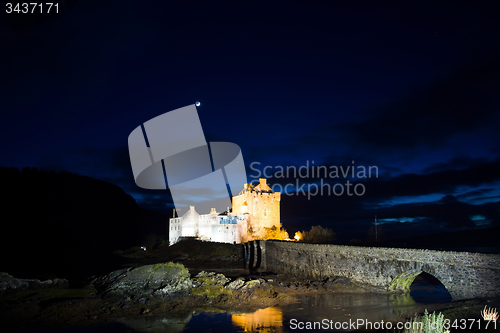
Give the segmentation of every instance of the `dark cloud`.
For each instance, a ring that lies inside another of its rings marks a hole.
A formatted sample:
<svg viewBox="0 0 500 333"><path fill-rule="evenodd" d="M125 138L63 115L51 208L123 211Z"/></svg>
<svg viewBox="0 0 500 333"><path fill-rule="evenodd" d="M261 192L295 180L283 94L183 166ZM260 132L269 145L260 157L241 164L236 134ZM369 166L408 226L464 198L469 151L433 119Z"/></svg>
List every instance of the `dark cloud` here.
<svg viewBox="0 0 500 333"><path fill-rule="evenodd" d="M439 162L432 165L428 167L423 170L424 173L429 173L450 170L455 170L467 168L476 165L484 163L488 160L486 157L473 158L466 156L462 156L460 157L456 157L445 163Z"/></svg>
<svg viewBox="0 0 500 333"><path fill-rule="evenodd" d="M254 164L247 169L249 180L271 175L269 182L273 184L279 184L282 189L288 184L297 184L297 180L300 184L317 183L322 180L326 183L333 184L346 182L340 169L348 170L347 175L351 182L361 183L367 188L363 199L383 201L391 198L417 196L433 194L453 194L460 187L466 186L471 187L485 186L500 181L500 175L498 171L500 167L500 158L493 161L487 161L461 170L446 170L422 174L405 174L391 177L382 170L373 168L370 175L368 166L349 163L329 165L308 163L309 168L306 163L297 165L278 165ZM332 167L337 167L339 178L330 178ZM366 178L357 178L359 170L365 170ZM488 189L478 189L482 194L487 193ZM354 165L355 176L353 179L351 171ZM327 169L327 176L325 179L323 170ZM479 192L470 194L479 194Z"/></svg>
<svg viewBox="0 0 500 333"><path fill-rule="evenodd" d="M467 192L462 194L456 195L456 198L462 199L463 198L470 199L475 197L479 197L478 199L484 198L485 193L489 193L495 190L494 188L483 188L481 189L475 190Z"/></svg>
<svg viewBox="0 0 500 333"><path fill-rule="evenodd" d="M498 171L500 168L500 159L480 164L461 170L448 170L425 174L407 174L387 179L372 179L367 182L367 197L380 199L389 198L411 196L426 195L435 193L448 194L452 194L461 186L477 187L478 186L491 184L500 180L500 175Z"/></svg>
<svg viewBox="0 0 500 333"><path fill-rule="evenodd" d="M376 115L370 119L345 126L334 126L334 130L341 131L343 137L368 147L375 147L389 149L405 149L426 146L442 145L450 136L474 130L486 120L491 118L500 105L500 57L496 57L471 67L463 68L446 78L428 86L422 91L408 98L378 106L373 111Z"/></svg>
<svg viewBox="0 0 500 333"><path fill-rule="evenodd" d="M357 164L378 166L384 176L388 176L407 173L411 170L415 172L434 173L438 171L458 170L483 163L498 155L495 151L495 146L500 140L500 135L495 126L499 119L500 101L500 57L496 57L459 70L445 78L419 89L415 88L413 92L394 101L372 107L356 121L326 123L305 131L291 133L287 136L274 139L270 136L256 138L252 144L243 138L236 138L242 142L245 160L249 162L256 161L270 165L303 165L307 160L328 165L350 164L354 160Z"/></svg>
<svg viewBox="0 0 500 333"><path fill-rule="evenodd" d="M306 221L311 225L320 225L331 228L347 238L364 236L374 220L375 215L385 219L393 219L412 218L414 222L401 224L400 222L386 226L392 238L397 236L397 230L412 230L417 226L425 227L425 232L418 232L420 234L477 227L471 217L476 215L483 216L488 225L500 224L500 201L475 204L460 200L471 198L487 198L485 195L498 189L492 186L500 180L500 160L473 165L469 168L458 170L448 170L424 174L407 174L395 177L382 177L368 180L356 179L351 181L365 184L366 194L362 196L313 195L308 199L307 194L292 192L292 195L282 194L282 215L285 225L293 229L300 229L300 225ZM271 178L267 181L272 185L279 184L283 187L287 184L296 184L297 179L292 176L287 178ZM418 202L417 197L434 194L437 198L432 201ZM299 179L299 184L317 183L318 178ZM346 179L328 179L329 184L345 183ZM475 189L458 195L463 187ZM310 168L307 173L313 173Z"/></svg>
<svg viewBox="0 0 500 333"><path fill-rule="evenodd" d="M394 174L405 169L408 174L408 166L415 166L415 171L431 172L452 169L459 169L486 161L493 154L498 155L498 144L500 137L495 125L499 122L500 100L500 56L493 56L486 59L478 59L474 65L459 68L452 74L428 84L425 88L415 87L409 92L395 100L373 106L357 113L356 120L347 122L327 121L311 130L292 133L296 136L283 141L273 142L269 145L256 147L252 159L266 161L266 156L291 152L287 158L297 162L297 158L315 159L327 164L348 163L352 160L365 165L377 164L388 173L391 168ZM443 159L451 159L448 165L441 161Z"/></svg>

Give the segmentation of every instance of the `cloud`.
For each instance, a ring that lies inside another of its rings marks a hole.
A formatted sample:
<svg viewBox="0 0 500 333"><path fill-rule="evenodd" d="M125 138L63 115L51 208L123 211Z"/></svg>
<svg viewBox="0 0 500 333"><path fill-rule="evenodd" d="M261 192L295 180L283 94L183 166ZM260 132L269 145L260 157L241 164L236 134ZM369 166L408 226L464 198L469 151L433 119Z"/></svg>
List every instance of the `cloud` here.
<svg viewBox="0 0 500 333"><path fill-rule="evenodd" d="M485 157L472 158L467 156L463 156L459 157L452 158L452 159L445 163L441 162L435 163L423 170L424 173L431 173L440 171L451 170L455 170L462 169L487 162L488 159Z"/></svg>
<svg viewBox="0 0 500 333"><path fill-rule="evenodd" d="M494 188L483 188L481 189L475 190L467 192L462 194L456 195L457 198L462 199L462 198L471 199L472 197L472 200L477 199L482 199L486 193L489 193L495 190ZM478 198L473 198L475 197L480 197Z"/></svg>
<svg viewBox="0 0 500 333"><path fill-rule="evenodd" d="M368 229L373 223L375 214L381 218L399 220L404 217L413 219L412 223L405 223L405 227L399 223L386 226L392 236L396 236L399 229L401 235L440 232L465 228L475 228L476 224L470 217L482 214L491 225L500 224L500 201L483 203L461 201L461 199L480 198L486 194L494 192L497 188L490 186L500 181L500 159L493 161L488 161L459 170L446 170L424 174L406 174L395 177L381 177L377 179L360 180L366 187L366 194L360 197L352 196L312 196L309 201L306 196L294 193L291 197L282 193L282 218L290 227L299 229L301 224L318 225L331 228L339 233L339 237L365 237ZM272 185L278 183L283 185L296 181L291 177L286 179L272 178L268 181ZM423 197L430 197L430 201L417 201ZM313 183L317 180L306 179L299 181ZM414 230L417 226L424 228L426 232ZM463 193L463 188L472 188L469 192ZM343 182L343 179L333 180Z"/></svg>
<svg viewBox="0 0 500 333"><path fill-rule="evenodd" d="M447 170L425 174L406 174L386 179L373 179L367 182L367 197L379 200L384 200L390 198L433 194L431 193L452 194L460 187L465 186L473 187L484 186L500 181L500 174L498 171L500 168L500 159L495 160L472 166L466 169L458 170Z"/></svg>
<svg viewBox="0 0 500 333"><path fill-rule="evenodd" d="M496 56L487 59L481 59L474 65L460 68L447 76L423 87L415 87L404 95L392 101L376 105L362 111L357 111L357 121L342 122L331 116L325 115L323 124L315 127L305 127L300 131L295 131L292 136L284 138L270 136L265 138L265 144L257 140L258 145L249 143L241 144L248 161L259 161L265 163L302 163L298 160L315 159L317 163L332 164L350 163L351 160L368 165L376 164L392 174L424 171L429 173L451 169L460 169L484 162L494 156L498 156L500 137L496 124L500 121L500 57ZM308 110L304 110L302 117L308 118ZM451 159L448 165L443 161Z"/></svg>
<svg viewBox="0 0 500 333"><path fill-rule="evenodd" d="M459 69L453 74L442 80L438 81L412 96L372 108L375 114L372 118L342 126L334 125L333 129L341 131L344 137L368 147L375 147L389 149L405 149L423 146L429 147L444 143L450 136L474 130L479 126L483 125L484 121L492 117L500 105L500 96L498 92L500 85L500 58L495 58L473 66Z"/></svg>

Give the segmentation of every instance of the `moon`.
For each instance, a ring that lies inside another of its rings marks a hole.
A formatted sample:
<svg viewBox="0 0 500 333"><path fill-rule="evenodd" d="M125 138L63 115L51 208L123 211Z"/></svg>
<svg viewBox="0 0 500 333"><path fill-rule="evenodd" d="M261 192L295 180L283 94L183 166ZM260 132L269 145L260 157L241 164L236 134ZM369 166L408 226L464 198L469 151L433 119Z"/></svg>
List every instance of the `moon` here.
<svg viewBox="0 0 500 333"><path fill-rule="evenodd" d="M200 106L202 104L198 101L196 101L195 104L196 106Z"/></svg>

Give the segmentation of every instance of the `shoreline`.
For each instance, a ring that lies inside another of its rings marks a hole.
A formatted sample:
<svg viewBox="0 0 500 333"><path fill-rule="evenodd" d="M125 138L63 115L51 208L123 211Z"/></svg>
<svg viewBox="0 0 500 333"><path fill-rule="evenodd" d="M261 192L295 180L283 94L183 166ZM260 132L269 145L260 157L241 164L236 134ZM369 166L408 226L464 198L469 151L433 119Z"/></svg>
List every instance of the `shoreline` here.
<svg viewBox="0 0 500 333"><path fill-rule="evenodd" d="M286 275L266 274L245 274L229 278L219 273L202 271L195 276L189 273L187 278L192 284L187 293L164 299L156 299L151 295L139 298L130 298L123 294L110 294L94 286L86 289L54 288L20 291L8 293L0 296L0 318L3 330L16 330L34 328L61 328L97 326L116 323L122 323L127 320L134 321L162 319L171 320L173 324L187 320L194 313L209 312L248 313L278 305L282 306L298 302L297 296L320 294L334 295L343 294L365 294L369 293L380 294L395 293L380 290L371 286L354 283L348 279L339 277L318 281L308 281ZM487 305L493 308L500 308L500 297L495 298L480 298L436 304L415 304L409 311L384 321L393 323L407 321L423 313L426 308L429 313L434 311L442 312L446 319L481 319L480 311ZM167 264L138 266L141 267L151 266L150 273L154 274ZM172 263L172 267L179 268L182 273L188 270L182 265ZM125 269L123 274L132 272L138 267ZM237 271L242 269L232 265Z"/></svg>

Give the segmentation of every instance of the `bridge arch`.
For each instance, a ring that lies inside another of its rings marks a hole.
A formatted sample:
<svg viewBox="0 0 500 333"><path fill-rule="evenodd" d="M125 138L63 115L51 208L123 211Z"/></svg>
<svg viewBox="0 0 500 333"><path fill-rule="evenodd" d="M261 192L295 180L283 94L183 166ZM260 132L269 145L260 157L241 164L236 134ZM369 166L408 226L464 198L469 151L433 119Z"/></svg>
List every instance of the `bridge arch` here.
<svg viewBox="0 0 500 333"><path fill-rule="evenodd" d="M442 284L446 289L449 292L451 285L446 286L447 281L446 277L441 276L433 270L427 267L423 267L420 269L416 269L405 271L400 273L392 279L388 288L389 291L410 291L410 288L417 276L421 275L423 273L427 274L434 278Z"/></svg>

